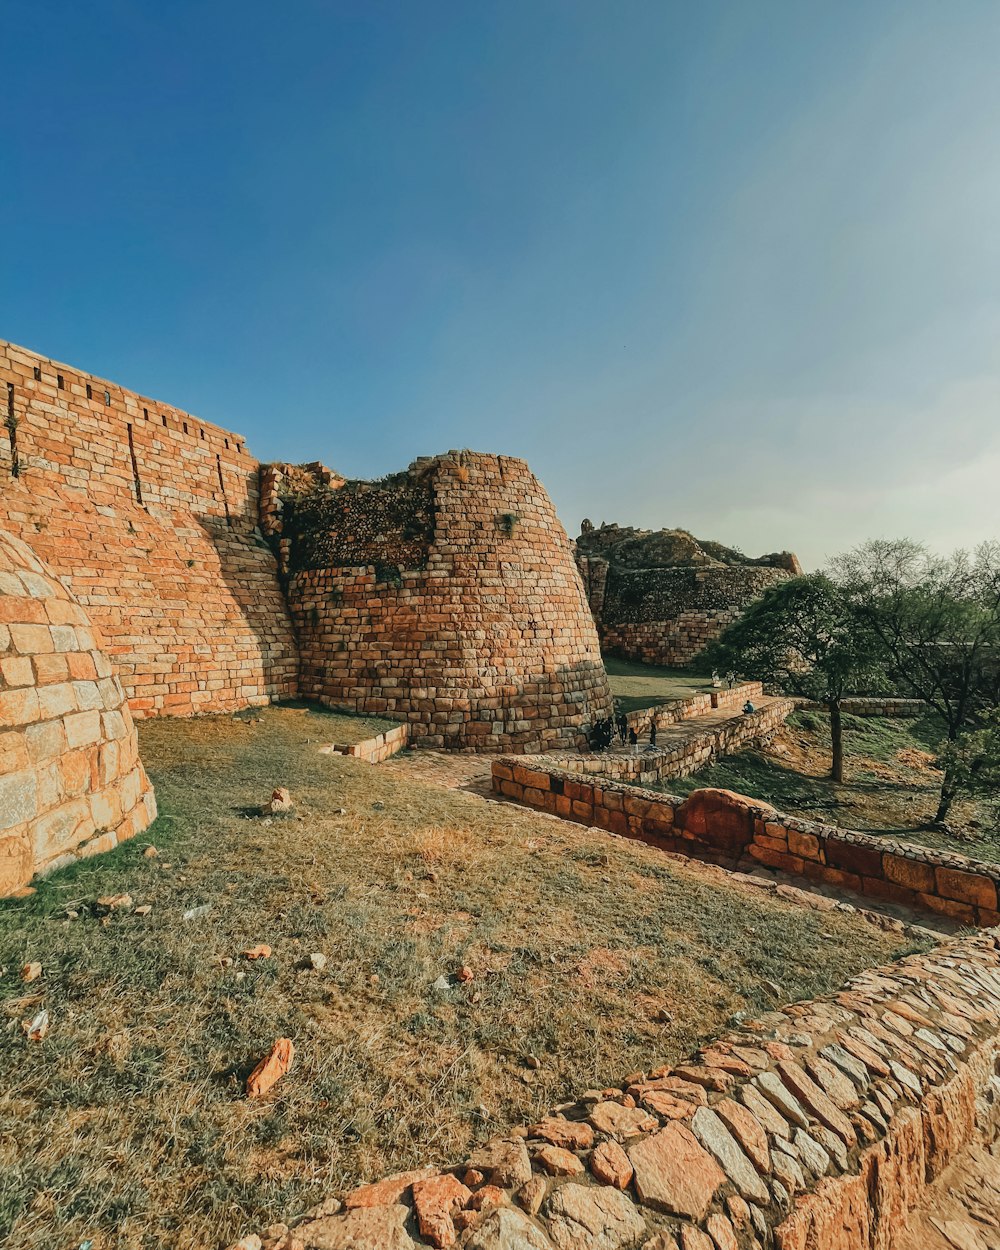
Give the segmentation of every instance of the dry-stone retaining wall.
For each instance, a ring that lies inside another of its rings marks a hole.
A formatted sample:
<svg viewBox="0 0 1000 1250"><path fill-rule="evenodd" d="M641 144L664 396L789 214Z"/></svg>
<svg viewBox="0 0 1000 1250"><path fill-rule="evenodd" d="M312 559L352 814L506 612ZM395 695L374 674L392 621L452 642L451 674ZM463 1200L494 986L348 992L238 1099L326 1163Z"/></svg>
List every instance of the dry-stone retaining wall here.
<svg viewBox="0 0 1000 1250"><path fill-rule="evenodd" d="M493 762L493 789L509 798L568 819L648 842L664 849L731 866L762 866L925 911L930 911L968 925L992 926L1000 923L998 904L999 867L963 856L782 815L768 805L725 790L701 789L684 799L570 771L550 771L543 764L511 758Z"/></svg>
<svg viewBox="0 0 1000 1250"><path fill-rule="evenodd" d="M742 682L730 688L721 688L692 695L647 708L637 709L626 714L629 727L634 729L640 737L647 735L653 723L658 730L681 721L695 719L716 710L731 709L741 711L747 700L758 703L763 699L763 688L761 682Z"/></svg>
<svg viewBox="0 0 1000 1250"><path fill-rule="evenodd" d="M861 717L917 718L928 712L928 706L923 700L903 698L871 697L852 696L842 700L841 705L842 711ZM806 700L798 700L797 705L800 709L826 711L826 705L817 702Z"/></svg>
<svg viewBox="0 0 1000 1250"><path fill-rule="evenodd" d="M615 748L606 752L561 753L557 756L533 756L527 764L530 769L543 771L552 768L564 771L588 773L640 785L692 775L718 758L735 753L751 744L764 742L780 728L795 705L792 699L767 699L756 712L727 718L697 730L695 721L674 721L666 723L655 747L641 743L633 747ZM684 726L684 732L671 733L671 724Z"/></svg>
<svg viewBox="0 0 1000 1250"><path fill-rule="evenodd" d="M966 938L857 977L838 995L793 1005L740 1027L710 1044L686 1063L633 1074L618 1086L587 1092L536 1122L488 1143L455 1169L424 1168L384 1179L328 1201L293 1225L273 1228L263 1239L264 1250L406 1250L426 1246L491 1250L891 1250L902 1242L908 1218L927 1201L933 1181L971 1145L995 1146L1000 1130L1000 955L996 930ZM950 1244L984 1250L989 1241L970 1239Z"/></svg>
<svg viewBox="0 0 1000 1250"><path fill-rule="evenodd" d="M258 462L248 454L241 437L180 410L0 341L0 526L24 540L68 584L99 628L136 716L226 711L295 694L297 660L295 644L272 553L258 531Z"/></svg>
<svg viewBox="0 0 1000 1250"><path fill-rule="evenodd" d="M35 871L50 870L76 857L108 850L147 827L156 814L153 794L138 756L136 733L123 690L84 610L24 543L0 531L0 897L28 883Z"/></svg>
<svg viewBox="0 0 1000 1250"><path fill-rule="evenodd" d="M375 483L321 483L303 492L278 482L279 509L269 497L269 532L278 550L301 652L300 693L328 704L407 722L413 744L485 751L526 751L577 745L589 720L611 712L611 698L595 632L569 543L545 491L521 459L466 452L415 462L406 473Z"/></svg>

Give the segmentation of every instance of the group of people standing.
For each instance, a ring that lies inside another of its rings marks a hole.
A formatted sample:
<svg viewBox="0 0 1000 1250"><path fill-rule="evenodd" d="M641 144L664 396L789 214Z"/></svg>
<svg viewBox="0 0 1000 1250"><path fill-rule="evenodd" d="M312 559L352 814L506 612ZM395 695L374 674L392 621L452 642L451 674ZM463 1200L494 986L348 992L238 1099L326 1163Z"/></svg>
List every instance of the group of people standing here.
<svg viewBox="0 0 1000 1250"><path fill-rule="evenodd" d="M594 722L589 735L591 747L594 751L605 750L611 747L617 734L621 746L630 745L637 748L639 741L637 731L628 724L627 716L618 709L614 717L600 718ZM656 747L656 729L655 722L650 725L649 746Z"/></svg>

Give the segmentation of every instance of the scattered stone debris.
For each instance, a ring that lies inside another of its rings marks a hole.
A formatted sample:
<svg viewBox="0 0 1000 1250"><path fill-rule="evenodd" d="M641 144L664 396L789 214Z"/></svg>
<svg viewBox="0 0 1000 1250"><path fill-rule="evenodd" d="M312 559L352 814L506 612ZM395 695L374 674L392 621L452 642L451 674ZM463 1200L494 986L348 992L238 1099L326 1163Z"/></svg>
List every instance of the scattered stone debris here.
<svg viewBox="0 0 1000 1250"><path fill-rule="evenodd" d="M327 964L327 957L321 953L315 952L309 955L308 964L316 971L323 971Z"/></svg>
<svg viewBox="0 0 1000 1250"><path fill-rule="evenodd" d="M458 969L455 975L457 981L461 983L466 983L471 982L474 978L474 974L471 968L466 965L464 965Z"/></svg>
<svg viewBox="0 0 1000 1250"><path fill-rule="evenodd" d="M277 787L273 791L269 801L260 808L261 815L268 816L277 816L290 814L295 806L289 791L282 787Z"/></svg>
<svg viewBox="0 0 1000 1250"><path fill-rule="evenodd" d="M182 917L183 921L189 921L198 919L208 914L211 909L211 903L198 905L185 911Z"/></svg>
<svg viewBox="0 0 1000 1250"><path fill-rule="evenodd" d="M156 858L159 854L157 847L154 845L148 845L143 852L143 856L148 859L151 858Z"/></svg>
<svg viewBox="0 0 1000 1250"><path fill-rule="evenodd" d="M40 962L32 961L24 964L21 971L21 978L23 982L31 982L41 977L42 973L42 966Z"/></svg>
<svg viewBox="0 0 1000 1250"><path fill-rule="evenodd" d="M247 949L242 952L245 959L252 960L267 959L271 957L272 952L272 948L265 944L259 944L255 946Z"/></svg>
<svg viewBox="0 0 1000 1250"><path fill-rule="evenodd" d="M246 1093L249 1098L256 1098L264 1095L289 1071L294 1057L294 1046L289 1038L278 1038L268 1055L257 1064L247 1081Z"/></svg>
<svg viewBox="0 0 1000 1250"><path fill-rule="evenodd" d="M148 904L144 904L135 908L134 914L138 916L146 916L150 914L152 910L152 906Z"/></svg>
<svg viewBox="0 0 1000 1250"><path fill-rule="evenodd" d="M133 906L133 898L127 893L101 896L96 901L96 910L98 915L108 915L116 911L130 911Z"/></svg>

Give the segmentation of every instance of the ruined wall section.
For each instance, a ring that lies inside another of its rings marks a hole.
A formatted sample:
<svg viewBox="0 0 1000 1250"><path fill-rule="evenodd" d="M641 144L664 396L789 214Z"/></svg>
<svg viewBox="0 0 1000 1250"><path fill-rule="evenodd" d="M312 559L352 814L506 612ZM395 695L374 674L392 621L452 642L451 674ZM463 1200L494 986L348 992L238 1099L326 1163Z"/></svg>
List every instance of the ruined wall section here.
<svg viewBox="0 0 1000 1250"><path fill-rule="evenodd" d="M672 666L686 666L697 656L771 586L802 572L797 560L790 552L750 558L714 542L698 540L683 530L648 532L610 525L588 529L586 524L576 543L577 559L604 651L642 662Z"/></svg>
<svg viewBox="0 0 1000 1250"><path fill-rule="evenodd" d="M455 451L439 458L417 460L407 472L373 483L319 484L299 495L287 491L277 509L273 492L265 497L265 523L280 554L301 653L300 691L304 697L408 722L411 742L458 749L521 751L578 745L591 718L610 713L611 697L595 631L569 543L545 491L521 459Z"/></svg>
<svg viewBox="0 0 1000 1250"><path fill-rule="evenodd" d="M71 588L98 627L137 716L227 711L296 694L297 654L273 555L258 531L258 462L248 453L241 437L192 415L0 341L0 525L24 540Z"/></svg>

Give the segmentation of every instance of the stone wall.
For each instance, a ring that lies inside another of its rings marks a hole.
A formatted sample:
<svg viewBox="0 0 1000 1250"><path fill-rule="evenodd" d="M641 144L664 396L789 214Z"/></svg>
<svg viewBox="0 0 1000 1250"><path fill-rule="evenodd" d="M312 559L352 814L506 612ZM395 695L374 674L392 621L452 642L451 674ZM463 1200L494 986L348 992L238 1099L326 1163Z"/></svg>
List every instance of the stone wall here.
<svg viewBox="0 0 1000 1250"><path fill-rule="evenodd" d="M902 1245L908 1221L933 1199L935 1181L971 1147L996 1148L1000 1122L1000 962L996 931L962 939L862 975L828 998L796 1004L740 1025L680 1065L659 1064L563 1104L541 1119L486 1144L456 1168L427 1167L360 1187L265 1235L263 1250L408 1250L461 1244L469 1250L887 1250ZM996 1243L996 1199L981 1206L976 1227L948 1223L948 1246L982 1250Z"/></svg>
<svg viewBox="0 0 1000 1250"><path fill-rule="evenodd" d="M341 755L359 759L370 764L380 763L407 747L408 737L408 726L404 724L359 742L349 743L333 743L320 748L321 753Z"/></svg>
<svg viewBox="0 0 1000 1250"><path fill-rule="evenodd" d="M595 632L570 546L546 493L521 459L454 451L445 456L416 461L407 472L374 483L323 484L276 491L281 507L270 501L270 536L278 551L301 652L300 694L330 705L407 722L413 744L486 751L541 750L580 744L590 719L611 712L611 698Z"/></svg>
<svg viewBox="0 0 1000 1250"><path fill-rule="evenodd" d="M576 555L604 652L646 663L683 667L691 662L767 588L802 571L795 556L786 552L752 559L716 543L700 541L683 530L642 531L610 524L596 529L586 523L576 543Z"/></svg>
<svg viewBox="0 0 1000 1250"><path fill-rule="evenodd" d="M765 742L781 727L795 705L792 699L769 699L753 714L739 714L714 723L699 731L693 723L685 727L689 732L673 735L666 725L655 747L640 742L636 747L616 747L608 751L575 754L564 752L556 756L532 756L522 767L537 771L552 768L567 772L578 772L640 785L651 785L661 781L689 776L707 766L715 759L736 753L750 745Z"/></svg>
<svg viewBox="0 0 1000 1250"><path fill-rule="evenodd" d="M24 543L0 531L0 897L23 887L36 872L50 870L75 858L107 850L147 827L155 816L154 796L139 758L134 725L120 684L85 611Z"/></svg>
<svg viewBox="0 0 1000 1250"><path fill-rule="evenodd" d="M493 762L493 789L508 798L567 819L601 828L669 850L729 866L765 867L953 919L961 924L991 926L1000 923L998 900L999 867L959 855L782 815L768 805L724 790L700 789L683 799L567 770L552 770L512 758Z"/></svg>
<svg viewBox="0 0 1000 1250"><path fill-rule="evenodd" d="M71 588L101 632L136 716L226 711L295 693L297 656L273 555L258 532L258 463L247 451L241 437L192 415L0 341L0 526L23 539Z"/></svg>
<svg viewBox="0 0 1000 1250"><path fill-rule="evenodd" d="M739 683L730 688L714 689L646 708L637 709L627 713L626 718L630 728L634 728L640 737L648 734L651 727L654 723L658 730L682 721L696 719L717 710L741 711L747 700L758 704L764 696L762 683L758 681Z"/></svg>
<svg viewBox="0 0 1000 1250"><path fill-rule="evenodd" d="M918 718L928 712L928 705L919 699L875 697L849 697L842 700L842 711L859 717ZM809 710L826 711L826 705L808 700L797 700L797 707L801 710Z"/></svg>

